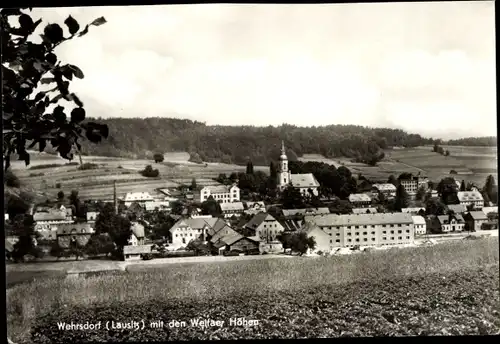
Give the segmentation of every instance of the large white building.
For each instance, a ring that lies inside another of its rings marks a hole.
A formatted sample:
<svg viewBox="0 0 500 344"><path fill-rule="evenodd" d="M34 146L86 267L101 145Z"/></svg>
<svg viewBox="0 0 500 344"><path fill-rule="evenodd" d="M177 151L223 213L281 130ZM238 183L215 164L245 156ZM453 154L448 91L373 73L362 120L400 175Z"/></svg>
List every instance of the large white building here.
<svg viewBox="0 0 500 344"><path fill-rule="evenodd" d="M316 225L330 235L330 248L361 246L387 246L409 244L413 243L414 239L414 223L411 215L402 213L379 213L377 214L358 214L338 215L334 214L313 216L307 217L305 222L311 222Z"/></svg>
<svg viewBox="0 0 500 344"><path fill-rule="evenodd" d="M414 225L415 235L422 235L426 234L427 231L426 226L426 222L424 217L417 215L413 215L412 217Z"/></svg>
<svg viewBox="0 0 500 344"><path fill-rule="evenodd" d="M130 192L132 193L127 193L123 199L125 206L129 207L132 203L137 203L145 207L145 204L150 202L154 202L156 200L147 192Z"/></svg>
<svg viewBox="0 0 500 344"><path fill-rule="evenodd" d="M415 194L420 187L424 186L426 190L429 182L428 178L418 175L416 176L409 176L406 178L401 178L399 181L400 183L404 188L408 194Z"/></svg>
<svg viewBox="0 0 500 344"><path fill-rule="evenodd" d="M218 185L214 186L206 186L200 190L200 202L204 202L212 195L213 199L221 203L225 203L240 202L240 189L235 185L230 186L222 185Z"/></svg>
<svg viewBox="0 0 500 344"><path fill-rule="evenodd" d="M318 189L320 185L312 173L302 174L293 174L289 171L288 167L288 161L284 144L283 140L282 142L281 154L280 156L277 177L277 185L280 191L284 189L290 185L299 190L302 195L309 195L311 190L314 195L318 196Z"/></svg>
<svg viewBox="0 0 500 344"><path fill-rule="evenodd" d="M482 209L484 205L484 200L480 192L476 191L460 191L456 194L460 202L460 204L467 206L471 205L476 209Z"/></svg>
<svg viewBox="0 0 500 344"><path fill-rule="evenodd" d="M383 194L385 197L390 198L395 197L396 193L396 187L392 184L388 183L385 183L381 184L373 184L372 189L374 194Z"/></svg>

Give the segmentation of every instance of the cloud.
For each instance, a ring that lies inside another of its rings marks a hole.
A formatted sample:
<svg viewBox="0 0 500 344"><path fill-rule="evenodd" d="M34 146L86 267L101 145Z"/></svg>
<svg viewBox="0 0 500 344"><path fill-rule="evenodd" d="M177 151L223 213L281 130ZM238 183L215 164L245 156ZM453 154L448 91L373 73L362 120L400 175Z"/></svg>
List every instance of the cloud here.
<svg viewBox="0 0 500 344"><path fill-rule="evenodd" d="M105 25L91 28L86 36L61 45L57 50L59 58L81 67L86 79L74 81L71 87L89 107L88 112L94 116L110 117L169 116L185 117L213 124L231 124L278 125L284 122L299 125L352 124L375 126L392 126L427 135L496 135L496 105L494 19L492 2L438 2L434 3L275 5L193 5L105 7L38 9L32 12L47 22L62 23L70 13L83 25L102 15L109 21Z"/></svg>

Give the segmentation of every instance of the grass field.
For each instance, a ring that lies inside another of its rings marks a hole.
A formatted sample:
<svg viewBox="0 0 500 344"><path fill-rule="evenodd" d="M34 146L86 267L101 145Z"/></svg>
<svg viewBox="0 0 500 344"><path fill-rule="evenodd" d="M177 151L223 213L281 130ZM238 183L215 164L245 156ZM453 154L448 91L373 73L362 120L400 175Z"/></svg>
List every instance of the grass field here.
<svg viewBox="0 0 500 344"><path fill-rule="evenodd" d="M73 279L49 277L15 286L7 291L7 317L9 338L21 344L30 340L36 343L88 341L131 341L263 338L288 338L362 336L471 334L495 334L500 332L499 303L499 267L498 238L446 243L430 247L395 249L344 256L249 261L168 266L168 268L150 268L144 271ZM149 328L139 331L59 331L55 322L116 321L143 320L184 321L199 317L226 321L226 327L202 328L193 327L153 329ZM254 327L228 327L227 322L231 317L259 320L259 325Z"/></svg>

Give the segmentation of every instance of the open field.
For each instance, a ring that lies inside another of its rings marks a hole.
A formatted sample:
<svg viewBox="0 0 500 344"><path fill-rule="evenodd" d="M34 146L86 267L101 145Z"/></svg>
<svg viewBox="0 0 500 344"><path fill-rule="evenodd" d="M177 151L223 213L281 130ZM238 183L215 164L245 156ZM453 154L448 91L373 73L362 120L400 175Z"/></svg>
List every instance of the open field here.
<svg viewBox="0 0 500 344"><path fill-rule="evenodd" d="M499 301L499 267L498 238L445 243L437 246L367 252L358 255L308 258L258 260L205 264L171 265L167 269L160 267L146 271L71 279L44 278L11 288L7 294L7 316L9 337L15 342L25 343L30 339L36 343L86 341L125 341L264 338L293 338L355 336L495 334L500 332ZM74 331L59 331L55 322L124 321L141 320L162 320L167 324L169 320L187 321L187 328L146 329L137 331L108 331L104 330ZM197 328L189 325L189 319L199 317L227 321L224 327ZM234 317L260 321L256 327L230 327L227 320Z"/></svg>
<svg viewBox="0 0 500 344"><path fill-rule="evenodd" d="M141 191L149 192L155 195L155 188L164 188L175 187L181 184L189 185L194 177L200 186L217 185L212 179L223 173L229 174L233 172L245 171L245 166L230 165L217 163L197 164L187 161L190 154L183 152L165 153L165 161L161 163L155 163L149 160L113 158L88 156L82 157L84 163L93 163L98 165L97 169L85 170L78 170L78 166L72 165L65 165L69 162L57 156L44 153L31 152L31 165L27 168L22 161L12 161L12 169L24 184L36 189L53 197L61 190L68 192L74 189L78 190L82 199L111 199L113 191L113 182L117 181L117 193L120 198L128 192ZM145 178L139 172L147 165L151 165L160 172L159 178ZM268 173L268 167L254 166L255 170L260 170ZM58 166L30 169L34 166L50 165L57 164Z"/></svg>

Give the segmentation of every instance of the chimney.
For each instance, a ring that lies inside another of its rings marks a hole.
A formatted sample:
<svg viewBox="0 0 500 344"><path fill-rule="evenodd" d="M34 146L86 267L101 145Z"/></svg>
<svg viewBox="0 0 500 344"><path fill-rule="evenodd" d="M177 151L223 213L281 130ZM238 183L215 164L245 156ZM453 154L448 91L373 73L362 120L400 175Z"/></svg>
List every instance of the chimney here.
<svg viewBox="0 0 500 344"><path fill-rule="evenodd" d="M117 198L116 185L116 181L114 181L113 184L113 200L114 204L115 214L118 214L118 205Z"/></svg>

